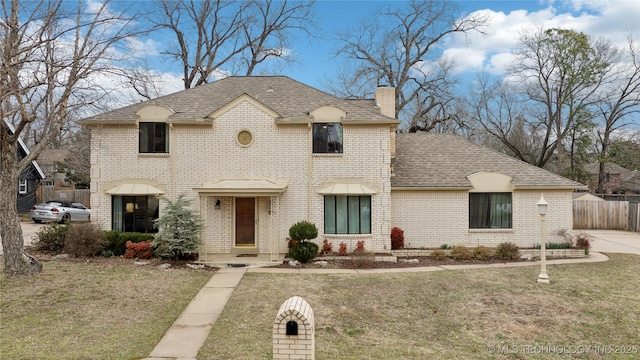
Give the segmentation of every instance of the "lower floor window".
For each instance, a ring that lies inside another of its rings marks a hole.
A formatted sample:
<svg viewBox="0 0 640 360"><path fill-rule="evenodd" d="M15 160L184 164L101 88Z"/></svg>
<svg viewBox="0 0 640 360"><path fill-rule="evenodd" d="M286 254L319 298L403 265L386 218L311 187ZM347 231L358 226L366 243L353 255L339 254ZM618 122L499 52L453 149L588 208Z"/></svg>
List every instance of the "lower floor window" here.
<svg viewBox="0 0 640 360"><path fill-rule="evenodd" d="M152 223L158 218L159 210L159 201L157 197L153 196L112 196L112 229L121 232L130 232L153 233L157 232L157 230Z"/></svg>
<svg viewBox="0 0 640 360"><path fill-rule="evenodd" d="M324 234L371 234L371 196L359 196L325 195L324 200Z"/></svg>
<svg viewBox="0 0 640 360"><path fill-rule="evenodd" d="M469 225L471 229L484 228L512 228L512 193L469 193Z"/></svg>

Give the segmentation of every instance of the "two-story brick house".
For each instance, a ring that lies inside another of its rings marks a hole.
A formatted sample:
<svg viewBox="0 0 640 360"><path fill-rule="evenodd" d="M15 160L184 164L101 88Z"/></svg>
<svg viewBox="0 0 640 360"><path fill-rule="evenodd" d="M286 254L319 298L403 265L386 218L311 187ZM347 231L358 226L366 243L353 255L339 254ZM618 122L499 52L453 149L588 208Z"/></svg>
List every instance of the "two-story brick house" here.
<svg viewBox="0 0 640 360"><path fill-rule="evenodd" d="M363 240L367 249L378 252L390 249L390 230L393 225L406 228L412 246L438 246L443 243L494 243L496 239L532 244L531 227L538 226L535 203L543 190L559 220L550 227L550 233L560 228L571 229L571 192L578 184L457 138L435 135L399 134L397 145L393 88L383 87L376 90L375 99L365 100L340 99L286 77L233 77L98 115L82 122L92 130L91 183L92 220L108 230L153 232L152 221L163 212L157 194L172 198L185 193L206 222L201 253L285 253L288 228L297 221L306 220L316 223L320 232L317 242L327 239L336 246L343 241L352 249L356 242ZM446 160L449 150L459 153L467 165L460 171L451 172L461 164ZM503 192L495 197L470 195L474 192ZM485 207L501 208L501 218ZM473 161L474 156L482 156L484 161ZM443 160L433 163L434 155ZM516 231L515 226L527 226Z"/></svg>

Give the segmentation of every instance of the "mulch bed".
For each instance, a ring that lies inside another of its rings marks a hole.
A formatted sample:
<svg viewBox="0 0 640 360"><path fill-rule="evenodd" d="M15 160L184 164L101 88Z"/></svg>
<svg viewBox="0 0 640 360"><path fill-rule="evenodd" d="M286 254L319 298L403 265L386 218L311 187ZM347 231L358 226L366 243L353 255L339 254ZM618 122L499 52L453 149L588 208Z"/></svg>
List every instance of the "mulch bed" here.
<svg viewBox="0 0 640 360"><path fill-rule="evenodd" d="M327 265L324 266L313 263L318 259L306 264L298 264L295 268L314 268L345 269L368 268L380 269L393 268L404 268L434 266L455 265L467 265L490 264L513 262L525 262L530 261L524 259L508 261L499 259L479 260L475 259L463 261L458 261L450 258L446 258L441 260L436 260L430 257L408 257L404 258L398 257L398 262L382 261L363 261L361 258L354 261L351 256L337 256L329 259L323 258L319 259L327 261ZM286 259L283 263L271 266L277 268L293 268L289 263L290 259ZM416 259L420 262L409 263L401 261L401 259Z"/></svg>
<svg viewBox="0 0 640 360"><path fill-rule="evenodd" d="M163 264L170 264L169 270L173 269L177 270L208 271L215 271L219 268L206 265L201 269L191 269L186 264L201 265L191 260L159 259L155 258L145 260L133 259L128 259L121 256L103 257L99 256L88 258L76 258L69 256L68 258L58 259L53 255L34 251L31 249L27 249L27 252L41 262L56 261L92 263L109 266L128 266L138 268L143 268L147 269L152 268L161 270L165 270L158 267ZM150 262L146 265L135 265L136 262Z"/></svg>

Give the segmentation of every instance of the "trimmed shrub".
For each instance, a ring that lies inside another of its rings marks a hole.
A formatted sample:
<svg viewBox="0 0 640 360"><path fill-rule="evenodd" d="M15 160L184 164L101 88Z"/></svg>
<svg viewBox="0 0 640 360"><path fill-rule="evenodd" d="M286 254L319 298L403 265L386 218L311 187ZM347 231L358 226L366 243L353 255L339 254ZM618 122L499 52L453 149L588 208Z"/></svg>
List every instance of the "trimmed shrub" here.
<svg viewBox="0 0 640 360"><path fill-rule="evenodd" d="M583 233L580 233L576 235L575 243L576 241L576 247L580 249L584 249L585 250L585 254L588 255L590 247L591 247L590 242L591 237L587 234Z"/></svg>
<svg viewBox="0 0 640 360"><path fill-rule="evenodd" d="M307 263L312 260L318 255L319 247L318 245L312 242L308 241L301 241L297 243L290 249L289 254L290 257L302 263Z"/></svg>
<svg viewBox="0 0 640 360"><path fill-rule="evenodd" d="M430 257L434 259L435 260L444 260L447 256L445 250L441 249L435 249L430 253Z"/></svg>
<svg viewBox="0 0 640 360"><path fill-rule="evenodd" d="M133 243L138 243L146 241L154 238L154 234L146 233L139 233L135 232L129 233L120 233L116 231L104 231L102 237L104 241L104 251L111 251L113 256L120 256L125 254L126 250L126 242L129 241Z"/></svg>
<svg viewBox="0 0 640 360"><path fill-rule="evenodd" d="M501 243L497 246L496 251L496 257L503 260L516 260L520 259L519 248L514 243L508 242L504 242L506 243Z"/></svg>
<svg viewBox="0 0 640 360"><path fill-rule="evenodd" d="M393 227L391 230L391 246L392 250L403 249L404 247L404 231L402 230L398 227Z"/></svg>
<svg viewBox="0 0 640 360"><path fill-rule="evenodd" d="M39 251L47 253L57 254L63 251L65 243L65 236L69 228L68 224L59 225L57 224L52 224L54 225L41 227L36 233L37 241L35 244L35 248Z"/></svg>
<svg viewBox="0 0 640 360"><path fill-rule="evenodd" d="M473 253L471 249L465 246L461 245L455 245L451 250L450 254L452 258L459 261L462 260L469 260L473 257Z"/></svg>
<svg viewBox="0 0 640 360"><path fill-rule="evenodd" d="M557 243L551 242L545 244L545 248L548 249L567 249L571 248L571 243L567 242L563 242ZM541 244L537 244L533 247L536 249L541 249Z"/></svg>
<svg viewBox="0 0 640 360"><path fill-rule="evenodd" d="M322 255L331 254L332 252L332 244L326 239L323 240L323 241L321 253Z"/></svg>
<svg viewBox="0 0 640 360"><path fill-rule="evenodd" d="M177 259L181 258L194 256L201 243L200 233L204 227L202 218L190 207L192 201L186 198L184 194L180 194L174 202L162 196L161 200L167 204L163 213L158 219L154 220L154 225L158 228L158 232L151 243L157 255L162 258L173 258Z"/></svg>
<svg viewBox="0 0 640 360"><path fill-rule="evenodd" d="M291 226L289 230L289 234L290 238L296 241L302 241L315 239L318 235L318 230L315 224L305 221L300 221Z"/></svg>
<svg viewBox="0 0 640 360"><path fill-rule="evenodd" d="M88 222L84 223L74 223L70 224L65 236L64 248L65 252L75 257L93 257L99 254L104 248L104 242L102 238L102 230L97 225Z"/></svg>
<svg viewBox="0 0 640 360"><path fill-rule="evenodd" d="M448 250L452 248L450 245L446 244L442 244L441 246L440 244L440 249L444 250Z"/></svg>
<svg viewBox="0 0 640 360"><path fill-rule="evenodd" d="M365 242L363 240L357 242L356 247L353 251L353 253L362 253L366 252L365 246Z"/></svg>
<svg viewBox="0 0 640 360"><path fill-rule="evenodd" d="M375 263L375 254L370 252L364 251L354 251L352 255L352 261L355 269L372 268Z"/></svg>
<svg viewBox="0 0 640 360"><path fill-rule="evenodd" d="M132 259L136 258L139 259L150 259L153 255L153 249L151 245L152 240L147 240L143 242L134 243L128 240L125 245L126 247L126 251L124 255L125 258Z"/></svg>
<svg viewBox="0 0 640 360"><path fill-rule="evenodd" d="M494 254L493 255L493 250L490 248L485 246L479 245L480 246L476 246L473 250L473 255L476 259L481 260L488 260L492 258Z"/></svg>
<svg viewBox="0 0 640 360"><path fill-rule="evenodd" d="M347 248L347 244L345 242L341 242L339 246L339 249L338 254L341 256L346 256L348 251Z"/></svg>

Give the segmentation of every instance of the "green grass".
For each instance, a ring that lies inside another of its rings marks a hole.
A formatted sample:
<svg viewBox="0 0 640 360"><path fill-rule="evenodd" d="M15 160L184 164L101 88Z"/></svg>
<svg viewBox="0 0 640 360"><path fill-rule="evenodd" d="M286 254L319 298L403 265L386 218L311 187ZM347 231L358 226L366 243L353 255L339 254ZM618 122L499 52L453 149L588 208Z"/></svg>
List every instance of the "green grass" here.
<svg viewBox="0 0 640 360"><path fill-rule="evenodd" d="M315 275L247 273L233 294L227 306L214 326L199 355L198 359L270 359L272 347L271 329L279 307L288 298L295 295L302 296L313 307L316 323L316 359L325 359L635 359L640 357L640 294L640 256L612 254L609 262L548 266L552 284L546 285L535 283L540 268L535 266L414 273L355 275ZM600 351L583 354L548 354L539 346L551 346L557 349L579 345L613 346ZM616 346L629 346L630 354L605 354ZM498 354L498 350L508 350L510 354Z"/></svg>
<svg viewBox="0 0 640 360"><path fill-rule="evenodd" d="M35 276L8 277L0 274L0 359L138 359L146 357L190 301L211 276L211 272L187 270L163 270L147 267L134 267L131 260L110 259L87 262L55 261L44 262L43 272Z"/></svg>

